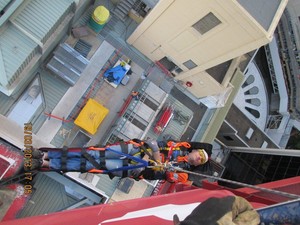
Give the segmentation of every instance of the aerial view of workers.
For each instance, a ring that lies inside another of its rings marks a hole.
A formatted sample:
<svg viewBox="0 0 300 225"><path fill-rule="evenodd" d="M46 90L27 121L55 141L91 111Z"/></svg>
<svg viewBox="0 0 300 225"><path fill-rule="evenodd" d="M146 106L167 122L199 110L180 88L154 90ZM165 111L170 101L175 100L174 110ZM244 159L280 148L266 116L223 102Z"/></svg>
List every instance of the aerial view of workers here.
<svg viewBox="0 0 300 225"><path fill-rule="evenodd" d="M111 176L126 177L131 177L135 179L162 180L167 180L171 182L186 182L188 179L188 174L180 170L192 171L197 168L207 166L210 162L210 157L212 153L212 145L208 143L196 142L157 141L152 139L144 140L133 139L128 141L122 141L102 147L96 146L85 147L41 148L32 148L32 157L30 167L23 167L28 171L35 170L68 172L73 171L107 174ZM176 168L181 168L177 172Z"/></svg>

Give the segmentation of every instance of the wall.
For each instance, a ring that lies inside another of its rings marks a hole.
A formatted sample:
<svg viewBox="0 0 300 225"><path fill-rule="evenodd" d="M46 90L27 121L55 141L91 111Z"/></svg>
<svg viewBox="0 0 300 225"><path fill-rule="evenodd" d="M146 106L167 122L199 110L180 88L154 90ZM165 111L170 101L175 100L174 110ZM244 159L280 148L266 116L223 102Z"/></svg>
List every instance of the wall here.
<svg viewBox="0 0 300 225"><path fill-rule="evenodd" d="M270 41L271 37L265 29L255 20L236 1L230 0L226 1L220 0L201 0L201 4L196 0L189 0L188 2L183 0L165 0L159 2L130 37L126 40L153 61L159 60L166 56L184 71L175 78L181 80L185 80L188 78L195 80L195 77L203 77L206 81L205 86L212 86L215 88L219 87L215 82L207 77L202 72L210 68L256 49ZM202 35L192 27L201 18L211 12L222 22L219 25ZM199 66L190 70L182 64L191 59ZM198 93L197 97L203 97L203 93Z"/></svg>

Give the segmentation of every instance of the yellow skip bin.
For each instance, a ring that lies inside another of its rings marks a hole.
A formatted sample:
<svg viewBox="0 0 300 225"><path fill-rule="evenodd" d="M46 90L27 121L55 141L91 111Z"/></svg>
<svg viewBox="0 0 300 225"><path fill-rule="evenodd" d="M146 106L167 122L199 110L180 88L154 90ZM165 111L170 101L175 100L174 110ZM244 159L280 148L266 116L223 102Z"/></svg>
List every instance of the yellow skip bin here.
<svg viewBox="0 0 300 225"><path fill-rule="evenodd" d="M91 134L95 134L99 126L109 112L109 110L93 99L89 99L86 104L77 117L74 122L76 125L82 128Z"/></svg>

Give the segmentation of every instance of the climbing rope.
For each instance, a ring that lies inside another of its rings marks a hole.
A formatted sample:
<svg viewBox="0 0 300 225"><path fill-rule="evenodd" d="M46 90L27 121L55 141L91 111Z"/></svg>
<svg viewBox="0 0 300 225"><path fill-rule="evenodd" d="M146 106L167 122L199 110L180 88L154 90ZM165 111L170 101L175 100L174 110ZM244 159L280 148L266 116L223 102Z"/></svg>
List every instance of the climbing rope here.
<svg viewBox="0 0 300 225"><path fill-rule="evenodd" d="M181 172L195 175L220 181L237 185L242 187L246 187L261 191L270 193L283 196L292 199L300 199L300 196L298 195L280 191L272 189L270 189L258 186L248 184L231 180L225 179L223 178L210 175L203 174L191 171L185 170L179 167L173 166L173 163L175 162L168 162L170 163L162 164L158 164L153 166L149 166L147 167L156 170L160 170Z"/></svg>

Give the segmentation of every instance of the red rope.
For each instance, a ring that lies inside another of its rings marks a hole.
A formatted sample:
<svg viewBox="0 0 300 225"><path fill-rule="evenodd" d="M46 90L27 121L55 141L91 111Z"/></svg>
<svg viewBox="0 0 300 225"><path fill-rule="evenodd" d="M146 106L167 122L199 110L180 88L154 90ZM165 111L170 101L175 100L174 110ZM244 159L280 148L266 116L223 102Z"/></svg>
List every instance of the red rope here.
<svg viewBox="0 0 300 225"><path fill-rule="evenodd" d="M122 106L121 110L118 112L118 115L119 117L122 116L126 109L130 103L133 97L131 94L129 97L128 95L128 97Z"/></svg>
<svg viewBox="0 0 300 225"><path fill-rule="evenodd" d="M47 113L45 112L43 113L49 117L57 119L62 121L66 123L68 123L72 121L73 120L66 120L63 118L50 114L52 113Z"/></svg>

